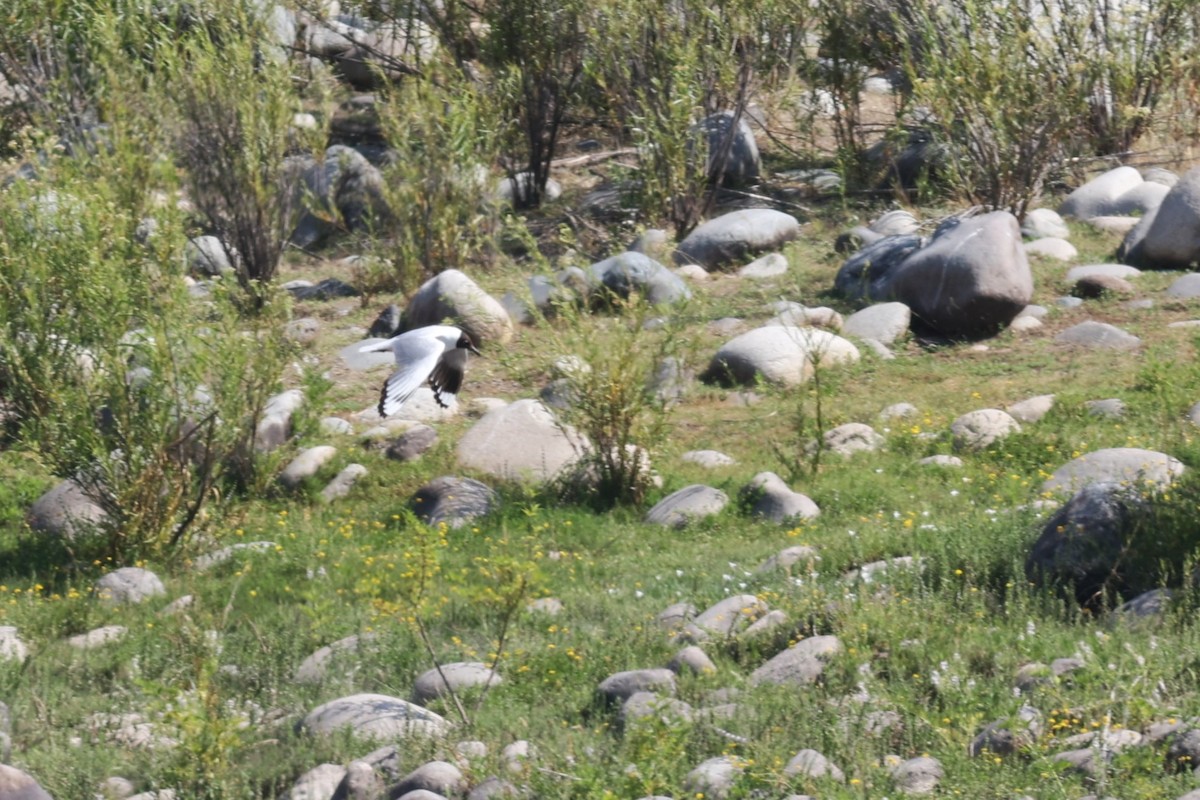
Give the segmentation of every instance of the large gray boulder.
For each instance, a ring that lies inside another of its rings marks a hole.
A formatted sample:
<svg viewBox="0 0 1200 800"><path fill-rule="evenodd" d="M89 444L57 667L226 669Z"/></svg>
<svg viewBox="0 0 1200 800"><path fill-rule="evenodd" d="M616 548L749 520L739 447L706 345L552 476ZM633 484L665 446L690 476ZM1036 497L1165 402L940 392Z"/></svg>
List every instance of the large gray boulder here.
<svg viewBox="0 0 1200 800"><path fill-rule="evenodd" d="M513 323L508 313L500 302L488 294L470 278L459 270L450 269L443 272L423 284L413 297L404 314L403 330L406 331L451 320L465 331L480 349L507 343L513 336Z"/></svg>
<svg viewBox="0 0 1200 800"><path fill-rule="evenodd" d="M623 299L629 298L632 293L636 292L644 296L646 300L655 305L674 303L691 298L691 291L682 279L662 264L643 254L634 252L626 252L591 265L589 271L593 284Z"/></svg>
<svg viewBox="0 0 1200 800"><path fill-rule="evenodd" d="M891 344L908 332L911 319L911 311L905 303L893 302L875 304L860 310L846 318L841 328L842 334L863 339L870 339L886 344Z"/></svg>
<svg viewBox="0 0 1200 800"><path fill-rule="evenodd" d="M489 412L462 436L455 448L460 465L500 478L544 480L557 476L567 467L576 463L589 447L585 438L570 427L559 423L549 409L538 400L520 400Z"/></svg>
<svg viewBox="0 0 1200 800"><path fill-rule="evenodd" d="M81 534L92 531L107 520L107 514L80 484L73 480L64 480L44 494L30 507L26 517L27 523L32 530L70 540Z"/></svg>
<svg viewBox="0 0 1200 800"><path fill-rule="evenodd" d="M728 498L725 493L715 488L700 484L695 484L683 488L665 497L649 510L646 517L646 522L677 529L684 528L694 521L719 513L728 504Z"/></svg>
<svg viewBox="0 0 1200 800"><path fill-rule="evenodd" d="M1016 218L1007 212L998 211L943 225L928 244L899 259L914 244L913 237L899 237L885 249L886 239L866 250L879 250L878 258L864 256L865 250L846 262L835 279L835 287L853 297L874 301L898 301L908 306L916 320L939 335L971 338L992 335L1010 323L1032 300L1033 280Z"/></svg>
<svg viewBox="0 0 1200 800"><path fill-rule="evenodd" d="M808 496L794 491L775 473L767 471L757 474L741 491L740 495L752 516L762 517L775 523L814 518L820 514L819 508Z"/></svg>
<svg viewBox="0 0 1200 800"><path fill-rule="evenodd" d="M770 659L751 674L750 679L752 684L769 684L802 686L814 683L821 677L828 661L842 652L844 647L838 637L830 635L823 635L804 639Z"/></svg>
<svg viewBox="0 0 1200 800"><path fill-rule="evenodd" d="M413 701L419 704L424 704L448 694L461 695L471 690L477 690L485 687L499 685L502 681L501 676L485 664L478 662L455 662L438 666L423 673L415 680L413 688Z"/></svg>
<svg viewBox="0 0 1200 800"><path fill-rule="evenodd" d="M32 776L14 767L0 764L0 800L53 800L50 794L45 791Z"/></svg>
<svg viewBox="0 0 1200 800"><path fill-rule="evenodd" d="M151 598L166 595L166 590L162 582L156 574L146 569L137 567L122 567L106 574L97 581L94 587L94 594L105 604L117 605L122 604L139 604Z"/></svg>
<svg viewBox="0 0 1200 800"><path fill-rule="evenodd" d="M1136 168L1128 166L1120 166L1106 172L1077 188L1064 201L1059 209L1060 215L1085 220L1100 216L1111 216L1122 214L1117 209L1117 202L1120 197L1143 182L1142 176Z"/></svg>
<svg viewBox="0 0 1200 800"><path fill-rule="evenodd" d="M916 233L890 236L873 241L852 254L839 269L835 277L834 288L836 292L855 302L868 303L881 298L880 292L884 289L883 281L911 255L925 245L925 240Z"/></svg>
<svg viewBox="0 0 1200 800"><path fill-rule="evenodd" d="M1119 254L1124 262L1141 268L1168 269L1187 269L1200 262L1200 167L1188 171L1166 195L1156 210L1152 210L1127 236Z"/></svg>
<svg viewBox="0 0 1200 800"><path fill-rule="evenodd" d="M1090 484L1105 483L1114 483L1137 489L1154 491L1166 489L1184 470L1184 465L1176 459L1163 453L1137 448L1110 448L1084 454L1058 468L1042 485L1042 492L1062 492L1073 493Z"/></svg>
<svg viewBox="0 0 1200 800"><path fill-rule="evenodd" d="M827 368L837 364L858 362L860 355L858 349L848 341L830 332L811 327L798 327L787 325L771 325L752 330L738 336L723 345L713 357L703 377L705 381L729 384L753 384L760 378L782 386L797 386L807 381L815 368Z"/></svg>
<svg viewBox="0 0 1200 800"><path fill-rule="evenodd" d="M490 487L476 480L451 476L443 476L435 479L417 490L410 502L410 506L418 518L430 526L437 526L443 524L452 529L460 528L475 519L489 513L498 506L498 497Z"/></svg>
<svg viewBox="0 0 1200 800"><path fill-rule="evenodd" d="M367 739L390 740L412 737L439 737L449 732L449 722L433 712L398 698L376 694L358 694L332 700L313 709L302 719L301 728L311 734L332 735L348 730L357 737Z"/></svg>
<svg viewBox="0 0 1200 800"><path fill-rule="evenodd" d="M739 117L733 111L724 111L709 116L697 124L696 130L704 136L707 156L706 161L707 176L710 181L720 181L727 185L738 185L752 182L758 178L761 165L761 159L754 135L744 115Z"/></svg>
<svg viewBox="0 0 1200 800"><path fill-rule="evenodd" d="M799 236L800 224L796 218L786 213L769 209L744 209L722 215L699 225L677 247L674 257L678 264L696 263L708 270L745 263L747 257L778 249Z"/></svg>
<svg viewBox="0 0 1200 800"><path fill-rule="evenodd" d="M302 248L315 246L337 231L363 229L374 219L386 218L389 210L383 196L383 178L378 168L373 165L358 151L342 145L333 145L326 150L320 161L309 155L292 156L285 162L284 171L293 203L304 210L290 238L291 243Z"/></svg>

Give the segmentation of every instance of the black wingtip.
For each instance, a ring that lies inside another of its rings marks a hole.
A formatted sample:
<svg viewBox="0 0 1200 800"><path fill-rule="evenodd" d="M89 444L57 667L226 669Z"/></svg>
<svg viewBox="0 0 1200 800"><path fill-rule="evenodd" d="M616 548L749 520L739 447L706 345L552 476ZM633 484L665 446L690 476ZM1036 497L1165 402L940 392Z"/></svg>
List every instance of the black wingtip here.
<svg viewBox="0 0 1200 800"><path fill-rule="evenodd" d="M379 402L377 406L378 413L381 418L386 418L385 405L387 397L387 385L386 381L382 388Z"/></svg>

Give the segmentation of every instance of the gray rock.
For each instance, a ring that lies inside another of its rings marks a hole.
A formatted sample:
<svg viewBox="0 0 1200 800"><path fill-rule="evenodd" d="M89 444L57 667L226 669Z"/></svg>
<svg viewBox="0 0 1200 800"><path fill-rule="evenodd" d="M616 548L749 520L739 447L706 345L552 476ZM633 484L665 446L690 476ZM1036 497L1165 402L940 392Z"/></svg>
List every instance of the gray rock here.
<svg viewBox="0 0 1200 800"><path fill-rule="evenodd" d="M877 300L891 300L881 294L886 287L886 280L908 257L925 245L923 238L914 234L885 237L869 243L845 261L835 276L834 290L853 301L867 303Z"/></svg>
<svg viewBox="0 0 1200 800"><path fill-rule="evenodd" d="M816 549L806 545L796 545L784 549L768 558L757 568L756 572L763 573L779 570L785 570L790 572L792 567L798 564L811 569L815 562L820 561L820 557Z"/></svg>
<svg viewBox="0 0 1200 800"><path fill-rule="evenodd" d="M493 476L510 480L546 480L554 477L577 462L588 446L586 440L571 427L558 423L551 412L540 401L527 399L518 401L487 413L461 437L456 448L458 460L465 467Z"/></svg>
<svg viewBox="0 0 1200 800"><path fill-rule="evenodd" d="M1059 208L1060 214L1086 220L1094 217L1121 214L1117 209L1117 200L1127 192L1143 182L1143 178L1136 168L1121 165L1100 175L1071 192Z"/></svg>
<svg viewBox="0 0 1200 800"><path fill-rule="evenodd" d="M332 666L341 662L349 662L351 658L356 658L365 643L373 642L376 638L371 634L356 634L336 641L315 651L300 664L292 679L299 684L319 684L326 680Z"/></svg>
<svg viewBox="0 0 1200 800"><path fill-rule="evenodd" d="M206 277L218 277L233 271L233 266L226 247L218 237L205 235L193 238L186 244L185 253L190 273L197 276Z"/></svg>
<svg viewBox="0 0 1200 800"><path fill-rule="evenodd" d="M264 407L262 417L256 427L255 442L255 450L261 453L271 452L287 441L291 437L293 416L304 403L304 393L298 389L292 389L273 396Z"/></svg>
<svg viewBox="0 0 1200 800"><path fill-rule="evenodd" d="M336 278L326 278L314 284L307 281L295 281L282 285L296 300L309 301L327 301L342 298L357 297L361 295L360 291L351 285ZM311 321L316 324L316 319Z"/></svg>
<svg viewBox="0 0 1200 800"><path fill-rule="evenodd" d="M401 309L395 304L390 304L383 309L372 323L367 333L367 338L378 338L387 339L399 334L402 321ZM383 355L391 356L390 352Z"/></svg>
<svg viewBox="0 0 1200 800"><path fill-rule="evenodd" d="M1009 324L1009 330L1019 334L1027 334L1035 332L1045 327L1040 319L1029 316L1019 316Z"/></svg>
<svg viewBox="0 0 1200 800"><path fill-rule="evenodd" d="M723 111L707 117L699 122L696 127L698 132L703 134L706 147L706 168L709 181L722 183L726 185L739 185L753 182L758 178L761 161L754 135L744 115L740 116L731 111Z"/></svg>
<svg viewBox="0 0 1200 800"><path fill-rule="evenodd" d="M413 688L413 702L424 705L430 701L452 693L460 696L469 691L502 684L503 678L484 663L476 662L455 662L441 665L425 672L416 679Z"/></svg>
<svg viewBox="0 0 1200 800"><path fill-rule="evenodd" d="M627 299L636 291L651 303L657 305L670 304L686 300L692 296L690 290L682 279L662 264L640 253L626 252L591 265L588 270L591 283L598 288L602 288L622 299Z"/></svg>
<svg viewBox="0 0 1200 800"><path fill-rule="evenodd" d="M756 475L740 492L742 500L748 507L751 515L765 518L773 522L780 523L795 519L810 519L819 515L820 511L816 504L807 496L794 491L774 472L763 472Z"/></svg>
<svg viewBox="0 0 1200 800"><path fill-rule="evenodd" d="M439 738L449 731L449 723L437 714L398 698L376 694L356 694L335 699L319 706L308 713L300 724L303 730L315 735L330 735L347 730L359 738L389 740L414 737Z"/></svg>
<svg viewBox="0 0 1200 800"><path fill-rule="evenodd" d="M769 253L755 260L738 270L738 276L746 279L761 280L775 278L786 274L789 266L786 257L779 253Z"/></svg>
<svg viewBox="0 0 1200 800"><path fill-rule="evenodd" d="M709 270L743 262L750 256L778 249L799 236L800 224L796 218L785 213L769 209L742 209L710 220L698 226L679 244L674 257L677 264L696 263Z"/></svg>
<svg viewBox="0 0 1200 800"><path fill-rule="evenodd" d="M97 581L94 587L94 593L104 604L139 604L150 598L166 595L166 591L162 581L151 571L136 567L123 567L106 574Z"/></svg>
<svg viewBox="0 0 1200 800"><path fill-rule="evenodd" d="M1158 208L1173 187L1153 181L1144 181L1132 187L1115 200L1111 209L1112 214L1123 216L1141 216Z"/></svg>
<svg viewBox="0 0 1200 800"><path fill-rule="evenodd" d="M894 209L883 214L870 223L868 227L871 231L882 236L889 236L911 234L916 233L919 229L919 223L910 211L899 209Z"/></svg>
<svg viewBox="0 0 1200 800"><path fill-rule="evenodd" d="M347 773L347 769L340 765L329 763L323 763L309 770L300 776L288 791L282 796L280 800L331 800Z"/></svg>
<svg viewBox="0 0 1200 800"><path fill-rule="evenodd" d="M1067 283L1074 283L1085 277L1100 276L1118 278L1126 280L1138 277L1142 274L1141 270L1127 265L1119 264L1094 264L1074 267L1067 271L1066 279Z"/></svg>
<svg viewBox="0 0 1200 800"><path fill-rule="evenodd" d="M1125 416L1126 406L1123 400L1116 398L1109 399L1086 401L1085 406L1090 416L1102 417L1110 419L1120 419Z"/></svg>
<svg viewBox="0 0 1200 800"><path fill-rule="evenodd" d="M721 756L706 760L690 771L684 778L683 786L689 797L698 794L713 800L726 800L744 769L733 757Z"/></svg>
<svg viewBox="0 0 1200 800"><path fill-rule="evenodd" d="M514 324L501 303L485 292L470 278L459 270L450 269L439 274L422 285L414 295L405 312L403 327L404 331L441 323L447 319L452 320L468 334L476 345L485 350L490 346L503 345L512 339Z"/></svg>
<svg viewBox="0 0 1200 800"><path fill-rule="evenodd" d="M724 492L702 484L696 484L682 488L660 500L647 514L645 522L680 529L699 519L717 514L728 504L728 497Z"/></svg>
<svg viewBox="0 0 1200 800"><path fill-rule="evenodd" d="M1132 624L1161 621L1170 607L1174 595L1170 589L1162 588L1156 588L1142 593L1114 609L1109 616L1110 623L1119 623Z"/></svg>
<svg viewBox="0 0 1200 800"><path fill-rule="evenodd" d="M306 480L316 475L323 466L336 456L338 450L332 446L325 445L309 448L303 451L287 465L278 478L279 482L289 489L294 489L300 485Z"/></svg>
<svg viewBox="0 0 1200 800"><path fill-rule="evenodd" d="M1143 179L1147 182L1159 183L1170 188L1174 186L1178 183L1179 178L1178 174L1168 169L1160 167L1150 167L1143 172Z"/></svg>
<svg viewBox="0 0 1200 800"><path fill-rule="evenodd" d="M598 694L609 703L623 703L636 693L643 692L651 692L659 694L674 695L676 690L675 672L664 668L653 668L624 671L613 674L603 680L597 687Z"/></svg>
<svg viewBox="0 0 1200 800"><path fill-rule="evenodd" d="M331 800L383 800L386 793L386 788L383 780L371 764L361 760L354 760L347 765L345 776L335 791Z"/></svg>
<svg viewBox="0 0 1200 800"><path fill-rule="evenodd" d="M1081 277L1073 284L1071 292L1074 296L1085 299L1096 299L1111 296L1133 296L1136 292L1135 287L1125 279L1109 275L1092 274Z"/></svg>
<svg viewBox="0 0 1200 800"><path fill-rule="evenodd" d="M238 553L253 552L267 552L276 549L276 543L269 541L257 541L253 542L239 542L199 556L192 562L192 567L195 572L204 572L230 560Z"/></svg>
<svg viewBox="0 0 1200 800"><path fill-rule="evenodd" d="M521 797L521 792L511 783L496 776L492 776L484 780L474 787L467 796L467 800L490 800L490 798L516 798Z"/></svg>
<svg viewBox="0 0 1200 800"><path fill-rule="evenodd" d="M678 632L694 618L698 611L691 603L681 602L672 605L665 609L657 615L656 621L659 626L668 632Z"/></svg>
<svg viewBox="0 0 1200 800"><path fill-rule="evenodd" d="M1110 215L1104 215L1091 218L1087 220L1089 226L1103 232L1127 235L1135 228L1141 225L1145 218Z"/></svg>
<svg viewBox="0 0 1200 800"><path fill-rule="evenodd" d="M845 457L861 452L872 452L882 447L885 442L885 438L868 425L861 423L846 423L823 433L824 448L830 453Z"/></svg>
<svg viewBox="0 0 1200 800"><path fill-rule="evenodd" d="M385 452L387 458L403 462L415 460L437 443L439 437L436 429L424 424L418 424L411 427L389 444Z"/></svg>
<svg viewBox="0 0 1200 800"><path fill-rule="evenodd" d="M965 465L961 458L954 456L938 454L920 459L917 463L923 466L930 466L946 468L961 468Z"/></svg>
<svg viewBox="0 0 1200 800"><path fill-rule="evenodd" d="M790 621L786 613L777 609L768 612L748 626L739 634L738 638L743 641L749 641L780 630L788 626Z"/></svg>
<svg viewBox="0 0 1200 800"><path fill-rule="evenodd" d="M432 761L421 765L405 776L398 783L388 788L389 797L400 797L409 792L418 791L425 791L448 797L461 796L467 790L467 782L461 771L457 766L445 761Z"/></svg>
<svg viewBox="0 0 1200 800"><path fill-rule="evenodd" d="M65 641L73 649L87 651L98 649L115 642L119 641L125 637L128 632L126 627L118 625L101 626L83 634L70 637Z"/></svg>
<svg viewBox="0 0 1200 800"><path fill-rule="evenodd" d="M74 480L64 480L44 494L31 506L26 516L26 522L32 530L70 540L94 531L109 519L103 508L91 498L86 490Z"/></svg>
<svg viewBox="0 0 1200 800"><path fill-rule="evenodd" d="M1141 222L1127 235L1119 254L1124 262L1144 268L1165 269L1187 269L1200 260L1200 168L1194 168L1183 175L1175 186L1170 189L1157 208L1144 216Z"/></svg>
<svg viewBox="0 0 1200 800"><path fill-rule="evenodd" d="M734 466L737 462L732 458L718 451L712 450L699 450L682 453L680 457L682 461L713 469L728 466Z"/></svg>
<svg viewBox="0 0 1200 800"><path fill-rule="evenodd" d="M33 777L23 771L0 763L0 800L52 800L51 795L44 790Z"/></svg>
<svg viewBox="0 0 1200 800"><path fill-rule="evenodd" d="M0 660L15 661L19 664L24 663L28 656L28 646L19 638L17 626L4 625L0 627ZM9 721L7 707L0 704L0 733L8 732L5 723Z"/></svg>
<svg viewBox="0 0 1200 800"><path fill-rule="evenodd" d="M1142 340L1111 324L1088 320L1065 330L1055 337L1055 341L1064 344L1094 349L1129 350L1140 346Z"/></svg>
<svg viewBox="0 0 1200 800"><path fill-rule="evenodd" d="M832 309L824 306L809 308L798 303L787 302L775 304L776 316L767 321L766 325L781 325L801 328L808 327L822 328L836 332L841 330L844 324L843 315Z"/></svg>
<svg viewBox="0 0 1200 800"><path fill-rule="evenodd" d="M1178 298L1189 298L1200 297L1200 273L1193 272L1182 276L1173 281L1166 291L1167 296Z"/></svg>
<svg viewBox="0 0 1200 800"><path fill-rule="evenodd" d="M1094 779L1103 774L1112 757L1111 753L1089 747L1080 749L1065 751L1052 754L1049 758L1063 767L1062 772L1080 774L1090 779Z"/></svg>
<svg viewBox="0 0 1200 800"><path fill-rule="evenodd" d="M1055 471L1042 485L1042 491L1073 493L1087 485L1101 483L1112 483L1138 488L1166 489L1184 470L1184 465L1178 460L1163 453L1136 448L1112 448L1087 453L1072 460Z"/></svg>
<svg viewBox="0 0 1200 800"><path fill-rule="evenodd" d="M1165 758L1166 767L1173 772L1194 770L1196 764L1200 763L1200 728L1192 728L1192 729L1177 733L1171 738Z"/></svg>
<svg viewBox="0 0 1200 800"><path fill-rule="evenodd" d="M678 725L692 722L693 710L689 703L670 697L665 697L652 692L636 692L622 703L618 716L618 723L624 731L642 721L654 721L663 725Z"/></svg>
<svg viewBox="0 0 1200 800"><path fill-rule="evenodd" d="M1053 237L1047 237L1024 243L1023 248L1026 256L1035 256L1062 261L1071 261L1078 257L1078 250L1068 241Z"/></svg>
<svg viewBox="0 0 1200 800"><path fill-rule="evenodd" d="M995 442L1021 430L1019 423L1006 412L996 409L980 409L960 416L951 425L955 448L972 451L978 451L986 448Z"/></svg>
<svg viewBox="0 0 1200 800"><path fill-rule="evenodd" d="M310 344L316 340L320 332L320 322L311 316L293 320L287 323L284 330L284 337L290 341L299 344Z"/></svg>
<svg viewBox="0 0 1200 800"><path fill-rule="evenodd" d="M897 419L904 419L917 416L919 413L919 409L911 403L903 402L886 406L879 414L879 419L886 421Z"/></svg>
<svg viewBox="0 0 1200 800"><path fill-rule="evenodd" d="M828 778L840 783L845 783L845 773L818 751L811 749L802 749L788 761L783 770L783 775L789 778L800 776L811 778Z"/></svg>
<svg viewBox="0 0 1200 800"><path fill-rule="evenodd" d="M341 417L323 417L319 422L319 428L321 433L325 435L348 435L353 434L354 430L353 424Z"/></svg>
<svg viewBox="0 0 1200 800"><path fill-rule="evenodd" d="M451 476L441 476L417 490L410 502L410 506L419 519L431 526L446 525L452 529L457 529L477 518L492 512L498 505L498 497L490 487L476 480Z"/></svg>
<svg viewBox="0 0 1200 800"><path fill-rule="evenodd" d="M1083 305L1083 299L1078 297L1070 296L1064 296L1056 299L1055 304L1057 307L1065 309L1077 308Z"/></svg>
<svg viewBox="0 0 1200 800"><path fill-rule="evenodd" d="M900 791L906 794L931 794L944 776L944 771L940 762L933 758L925 756L921 756L903 762L891 770L892 777Z"/></svg>
<svg viewBox="0 0 1200 800"><path fill-rule="evenodd" d="M911 316L911 312L908 306L902 303L894 302L871 305L847 317L841 328L842 334L859 338L876 340L885 344L891 344L908 332Z"/></svg>
<svg viewBox="0 0 1200 800"><path fill-rule="evenodd" d="M1070 239L1069 227L1058 213L1048 208L1037 208L1027 212L1021 227L1022 236L1035 240L1049 237L1063 239Z"/></svg>
<svg viewBox="0 0 1200 800"><path fill-rule="evenodd" d="M729 341L717 351L703 377L706 381L739 384L753 384L760 378L784 386L795 386L806 382L811 376L814 368L827 368L837 364L857 362L860 357L858 349L848 341L829 332L809 327L767 326L749 331Z"/></svg>
<svg viewBox="0 0 1200 800"><path fill-rule="evenodd" d="M716 666L709 657L699 646L690 645L683 648L674 655L666 667L679 676L685 671L696 675L716 673Z"/></svg>
<svg viewBox="0 0 1200 800"><path fill-rule="evenodd" d="M1013 718L997 720L987 724L973 740L969 746L969 754L973 757L992 755L1006 757L1032 745L1042 734L1044 728L1041 712L1031 706L1023 706Z"/></svg>
<svg viewBox="0 0 1200 800"><path fill-rule="evenodd" d="M664 229L647 229L638 235L627 249L632 252L642 253L660 261L669 256L672 244L672 236Z"/></svg>
<svg viewBox="0 0 1200 800"><path fill-rule="evenodd" d="M343 468L321 491L320 496L323 502L329 503L348 496L354 486L360 479L368 474L367 468L361 464L353 463Z"/></svg>
<svg viewBox="0 0 1200 800"><path fill-rule="evenodd" d="M1054 396L1053 394L1035 396L1013 404L1006 409L1009 415L1020 423L1034 423L1039 421L1053 408Z"/></svg>
<svg viewBox="0 0 1200 800"><path fill-rule="evenodd" d="M772 684L802 686L814 683L820 678L828 661L842 652L844 648L840 640L835 636L816 636L802 640L790 648L778 654L752 672L750 679L752 684Z"/></svg>
<svg viewBox="0 0 1200 800"><path fill-rule="evenodd" d="M352 148L335 144L326 149L320 161L307 154L288 157L284 167L293 202L304 210L290 238L291 243L302 248L312 248L340 230L357 230L365 228L374 220L386 218L390 213L383 195L383 178L381 172L360 153Z"/></svg>
<svg viewBox="0 0 1200 800"><path fill-rule="evenodd" d="M691 620L694 627L705 633L723 637L735 635L769 611L767 605L755 595L745 594L728 597L717 602Z"/></svg>
<svg viewBox="0 0 1200 800"><path fill-rule="evenodd" d="M98 800L122 800L134 796L136 792L134 784L129 780L123 777L117 776L110 776L100 783L99 788L100 791Z"/></svg>

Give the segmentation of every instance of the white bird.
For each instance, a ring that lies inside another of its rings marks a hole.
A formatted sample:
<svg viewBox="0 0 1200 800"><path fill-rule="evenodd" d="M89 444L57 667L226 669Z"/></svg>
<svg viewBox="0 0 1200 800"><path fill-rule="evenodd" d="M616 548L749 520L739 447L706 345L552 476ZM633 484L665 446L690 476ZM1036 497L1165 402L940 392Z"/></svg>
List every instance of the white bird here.
<svg viewBox="0 0 1200 800"><path fill-rule="evenodd" d="M397 413L408 399L427 381L433 390L435 399L442 408L449 408L462 383L468 352L480 354L470 337L458 327L445 325L433 325L412 330L387 340L362 347L359 352L393 351L399 369L388 378L382 389L378 406L379 416L384 417Z"/></svg>

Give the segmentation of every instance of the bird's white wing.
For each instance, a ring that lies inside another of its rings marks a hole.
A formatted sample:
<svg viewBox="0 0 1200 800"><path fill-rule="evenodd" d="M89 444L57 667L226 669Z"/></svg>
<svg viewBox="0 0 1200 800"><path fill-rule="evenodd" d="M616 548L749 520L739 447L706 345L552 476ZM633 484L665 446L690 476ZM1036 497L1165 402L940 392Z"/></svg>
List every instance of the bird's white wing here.
<svg viewBox="0 0 1200 800"><path fill-rule="evenodd" d="M409 340L399 339L393 341L397 363L400 368L389 377L382 389L378 409L381 416L386 417L398 412L404 403L416 390L422 386L437 366L445 348L442 342L436 339L414 338Z"/></svg>

